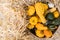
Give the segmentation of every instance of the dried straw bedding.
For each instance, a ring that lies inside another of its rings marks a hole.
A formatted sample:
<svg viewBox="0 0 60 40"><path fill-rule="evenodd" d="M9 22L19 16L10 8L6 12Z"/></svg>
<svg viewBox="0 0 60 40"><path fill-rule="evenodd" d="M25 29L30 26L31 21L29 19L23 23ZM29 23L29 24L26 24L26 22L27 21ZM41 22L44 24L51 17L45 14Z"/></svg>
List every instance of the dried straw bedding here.
<svg viewBox="0 0 60 40"><path fill-rule="evenodd" d="M60 30L60 26L58 29L55 33L52 38L38 38L29 32L28 29L26 29L27 24L28 25L28 20L26 20L26 13L25 13L24 6L26 6L26 5L28 6L37 2L38 0L0 0L0 40L59 40L60 39L60 37L59 37L60 35L59 34L60 34L59 30ZM59 3L60 1L59 0L53 0L53 1L52 0L45 0L46 1L54 3L56 7L58 8L59 11L60 11L59 7L60 7ZM41 0L39 0L40 2ZM43 1L43 0L42 0Z"/></svg>

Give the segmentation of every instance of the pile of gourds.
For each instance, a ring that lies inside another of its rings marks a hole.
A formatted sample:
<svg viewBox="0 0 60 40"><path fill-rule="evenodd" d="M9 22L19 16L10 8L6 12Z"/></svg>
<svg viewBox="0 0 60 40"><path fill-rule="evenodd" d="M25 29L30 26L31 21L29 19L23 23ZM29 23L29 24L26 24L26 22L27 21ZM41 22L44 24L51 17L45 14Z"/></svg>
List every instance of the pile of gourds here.
<svg viewBox="0 0 60 40"><path fill-rule="evenodd" d="M39 37L47 37L47 38L51 37L60 24L60 15L57 9L58 8L55 8L53 4L51 7L51 4L47 3L38 2L34 4L35 5L28 6L28 8L26 12L27 12L27 16L29 17L28 21L29 19L29 24L27 26L28 29L34 34Z"/></svg>

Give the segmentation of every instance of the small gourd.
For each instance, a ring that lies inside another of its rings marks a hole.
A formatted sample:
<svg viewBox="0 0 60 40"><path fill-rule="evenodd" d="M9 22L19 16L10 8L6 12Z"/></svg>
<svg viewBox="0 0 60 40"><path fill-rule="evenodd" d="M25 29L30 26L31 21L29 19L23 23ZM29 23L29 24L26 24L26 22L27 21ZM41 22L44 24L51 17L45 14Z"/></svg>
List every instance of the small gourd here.
<svg viewBox="0 0 60 40"><path fill-rule="evenodd" d="M35 27L39 30L47 30L48 28L42 24L38 23L37 23Z"/></svg>
<svg viewBox="0 0 60 40"><path fill-rule="evenodd" d="M38 21L38 18L35 16L34 16L29 19L29 23L32 25L36 25Z"/></svg>
<svg viewBox="0 0 60 40"><path fill-rule="evenodd" d="M35 9L34 6L28 6L27 15L31 16L35 13Z"/></svg>
<svg viewBox="0 0 60 40"><path fill-rule="evenodd" d="M44 37L44 34L41 30L37 30L35 31L37 36L40 37Z"/></svg>
<svg viewBox="0 0 60 40"><path fill-rule="evenodd" d="M48 30L44 30L44 35L48 38L52 36L52 31Z"/></svg>
<svg viewBox="0 0 60 40"><path fill-rule="evenodd" d="M56 25L60 25L60 17L59 17L53 21L52 24Z"/></svg>
<svg viewBox="0 0 60 40"><path fill-rule="evenodd" d="M54 31L56 28L56 26L52 24L48 25L48 26L51 31Z"/></svg>
<svg viewBox="0 0 60 40"><path fill-rule="evenodd" d="M50 12L46 15L46 19L49 20L54 20L54 14Z"/></svg>
<svg viewBox="0 0 60 40"><path fill-rule="evenodd" d="M60 12L56 11L53 13L55 18L58 18L60 14L58 13Z"/></svg>

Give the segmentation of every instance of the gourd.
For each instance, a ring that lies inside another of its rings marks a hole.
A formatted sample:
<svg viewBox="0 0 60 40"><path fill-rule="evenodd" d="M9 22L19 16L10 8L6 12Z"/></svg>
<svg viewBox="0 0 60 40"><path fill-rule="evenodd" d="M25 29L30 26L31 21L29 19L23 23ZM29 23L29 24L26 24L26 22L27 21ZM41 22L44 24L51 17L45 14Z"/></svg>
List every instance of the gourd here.
<svg viewBox="0 0 60 40"><path fill-rule="evenodd" d="M29 23L32 25L36 25L38 21L38 18L35 16L34 16L29 19Z"/></svg>
<svg viewBox="0 0 60 40"><path fill-rule="evenodd" d="M38 23L37 23L35 27L39 30L47 30L48 28L42 24Z"/></svg>
<svg viewBox="0 0 60 40"><path fill-rule="evenodd" d="M56 25L60 25L60 17L59 17L53 21L52 24Z"/></svg>
<svg viewBox="0 0 60 40"><path fill-rule="evenodd" d="M49 30L44 30L44 35L48 38L52 36L52 32Z"/></svg>
<svg viewBox="0 0 60 40"><path fill-rule="evenodd" d="M38 37L44 37L44 33L40 30L36 30L35 32Z"/></svg>
<svg viewBox="0 0 60 40"><path fill-rule="evenodd" d="M40 2L35 4L36 13L39 17L40 18L42 23L46 23L46 20L43 14L44 14L44 8L42 3Z"/></svg>
<svg viewBox="0 0 60 40"><path fill-rule="evenodd" d="M28 6L27 15L31 16L35 13L35 9L34 6Z"/></svg>
<svg viewBox="0 0 60 40"><path fill-rule="evenodd" d="M51 31L54 31L56 28L56 26L52 24L48 25L48 26Z"/></svg>
<svg viewBox="0 0 60 40"><path fill-rule="evenodd" d="M54 20L54 16L53 13L49 12L46 16L46 19L49 20Z"/></svg>
<svg viewBox="0 0 60 40"><path fill-rule="evenodd" d="M60 14L58 13L60 12L56 11L53 13L55 18L58 18Z"/></svg>

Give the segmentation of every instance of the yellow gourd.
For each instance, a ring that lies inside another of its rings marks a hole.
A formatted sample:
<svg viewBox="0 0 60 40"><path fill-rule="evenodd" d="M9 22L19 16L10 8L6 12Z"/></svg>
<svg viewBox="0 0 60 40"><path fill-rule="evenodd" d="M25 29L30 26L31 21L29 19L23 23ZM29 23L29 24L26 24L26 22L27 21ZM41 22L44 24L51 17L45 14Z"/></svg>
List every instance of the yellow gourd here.
<svg viewBox="0 0 60 40"><path fill-rule="evenodd" d="M60 12L56 11L53 13L55 18L58 18L60 14L58 13Z"/></svg>
<svg viewBox="0 0 60 40"><path fill-rule="evenodd" d="M35 31L37 36L40 37L44 37L44 34L41 30L37 30Z"/></svg>
<svg viewBox="0 0 60 40"><path fill-rule="evenodd" d="M48 38L52 36L52 32L49 30L44 30L44 35Z"/></svg>
<svg viewBox="0 0 60 40"><path fill-rule="evenodd" d="M38 21L38 18L35 16L34 16L29 19L29 23L32 25L36 25Z"/></svg>
<svg viewBox="0 0 60 40"><path fill-rule="evenodd" d="M30 24L26 27L29 29L33 29L34 27L35 26Z"/></svg>
<svg viewBox="0 0 60 40"><path fill-rule="evenodd" d="M42 3L40 2L41 3L36 3L35 5L36 13L39 17L40 18L42 23L46 23L46 20L43 14L44 14L44 8Z"/></svg>
<svg viewBox="0 0 60 40"><path fill-rule="evenodd" d="M35 27L39 30L47 30L48 28L42 24L38 23L37 23Z"/></svg>
<svg viewBox="0 0 60 40"><path fill-rule="evenodd" d="M34 6L28 6L27 14L30 16L34 14L35 13L35 9Z"/></svg>

